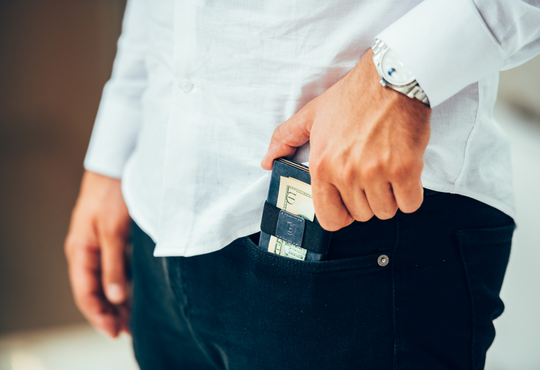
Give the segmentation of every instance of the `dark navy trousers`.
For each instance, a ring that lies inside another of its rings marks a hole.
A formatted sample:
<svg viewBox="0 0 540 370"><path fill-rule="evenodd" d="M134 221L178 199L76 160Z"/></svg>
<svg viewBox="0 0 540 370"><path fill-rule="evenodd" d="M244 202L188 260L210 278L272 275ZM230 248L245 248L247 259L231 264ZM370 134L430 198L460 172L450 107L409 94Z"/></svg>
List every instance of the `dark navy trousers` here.
<svg viewBox="0 0 540 370"><path fill-rule="evenodd" d="M423 205L413 214L398 213L394 218L384 221L375 218L365 223L355 223L333 234L328 260L320 262L297 261L269 253L257 247L250 237L241 238L219 251L201 256L157 258L152 256L155 243L134 224L132 333L135 355L142 370L179 369L281 370L292 369L455 370L484 368L486 352L496 336L492 321L502 313L504 307L499 295L509 257L514 221L503 213L471 198L426 190Z"/></svg>

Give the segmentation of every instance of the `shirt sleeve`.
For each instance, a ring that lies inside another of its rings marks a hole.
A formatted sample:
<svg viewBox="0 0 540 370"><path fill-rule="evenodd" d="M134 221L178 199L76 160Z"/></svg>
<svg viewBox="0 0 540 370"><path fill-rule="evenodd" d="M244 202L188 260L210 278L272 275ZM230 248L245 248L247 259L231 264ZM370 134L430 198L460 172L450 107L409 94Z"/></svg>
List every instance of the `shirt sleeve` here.
<svg viewBox="0 0 540 370"><path fill-rule="evenodd" d="M118 42L118 49L113 68L112 78L105 85L84 164L85 169L104 175L116 178L121 178L124 166L135 146L142 119L141 114L141 97L147 85L147 74L145 64L145 60L147 49L147 17L145 0L129 0L126 7L123 24L122 33Z"/></svg>
<svg viewBox="0 0 540 370"><path fill-rule="evenodd" d="M433 108L457 93L466 86L500 70L512 68L529 60L540 52L540 0L425 0L376 36L386 43L400 58L411 71L428 97Z"/></svg>

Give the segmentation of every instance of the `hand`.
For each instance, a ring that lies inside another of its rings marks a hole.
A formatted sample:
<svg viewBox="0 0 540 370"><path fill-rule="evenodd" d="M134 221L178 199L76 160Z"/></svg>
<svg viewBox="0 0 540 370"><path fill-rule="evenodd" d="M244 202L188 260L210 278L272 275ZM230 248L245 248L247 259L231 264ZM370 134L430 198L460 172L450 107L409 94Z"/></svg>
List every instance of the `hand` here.
<svg viewBox="0 0 540 370"><path fill-rule="evenodd" d="M309 160L315 213L320 224L325 230L336 231L356 221L367 221L374 215L381 219L388 219L394 216L398 208L405 213L413 212L419 208L423 200L423 189L420 178L423 167L423 156L429 140L431 110L421 102L388 88L383 88L379 83L379 77L372 60L373 52L370 48L353 69L325 92L305 105L300 111L274 130L268 151L261 164L264 169L271 170L275 158L292 156L298 147L310 140L310 155Z"/></svg>
<svg viewBox="0 0 540 370"><path fill-rule="evenodd" d="M129 314L124 252L129 231L130 218L121 193L121 181L86 171L83 177L80 193L72 215L68 234L65 241L65 251L68 262L70 279L76 304L83 314L93 326L113 337L117 337L122 331L129 334Z"/></svg>

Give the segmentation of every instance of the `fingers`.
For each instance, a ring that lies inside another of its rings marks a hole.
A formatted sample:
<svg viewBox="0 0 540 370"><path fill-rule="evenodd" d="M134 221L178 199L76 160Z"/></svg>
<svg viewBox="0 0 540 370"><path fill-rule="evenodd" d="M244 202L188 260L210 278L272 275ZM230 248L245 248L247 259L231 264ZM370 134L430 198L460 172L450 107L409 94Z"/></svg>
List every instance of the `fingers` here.
<svg viewBox="0 0 540 370"><path fill-rule="evenodd" d="M271 170L273 165L273 161L278 158L292 156L296 151L296 149L304 144L309 140L312 121L309 107L306 106L296 114L276 128L272 136L270 145L266 154L261 163L262 167L267 170Z"/></svg>
<svg viewBox="0 0 540 370"><path fill-rule="evenodd" d="M116 337L119 333L120 327L120 322L113 306L108 302L103 293L101 285L100 254L98 248L90 248L87 246L72 248L72 252L69 257L69 270L70 278L73 288L75 302L83 314L94 327L106 333L112 337Z"/></svg>
<svg viewBox="0 0 540 370"><path fill-rule="evenodd" d="M393 185L393 192L398 206L401 211L405 213L411 213L416 211L421 205L423 201L423 188L422 184L420 180L413 180L410 181Z"/></svg>
<svg viewBox="0 0 540 370"><path fill-rule="evenodd" d="M339 193L336 187L323 180L312 179L313 201L317 219L323 228L328 231L336 231L351 224L354 220L349 213L343 203Z"/></svg>
<svg viewBox="0 0 540 370"><path fill-rule="evenodd" d="M83 314L93 326L115 338L122 330L128 332L129 310L126 300L127 296L126 281L124 274L124 249L130 218L121 193L121 181L86 171L81 185L81 189L77 203L73 211L69 230L65 243L65 250L69 268L70 279L76 304ZM119 306L122 302L126 310Z"/></svg>
<svg viewBox="0 0 540 370"><path fill-rule="evenodd" d="M342 187L338 193L343 202L344 207L351 217L356 221L365 222L371 219L374 215L378 218L382 220L390 219L396 214L398 207L393 194L392 189L389 183L382 182L377 185L370 185L365 192L359 187L347 188ZM347 226L344 223L341 227ZM321 211L326 211L323 207Z"/></svg>
<svg viewBox="0 0 540 370"><path fill-rule="evenodd" d="M110 302L117 305L121 304L126 300L127 294L127 287L125 271L125 260L124 256L126 241L126 230L121 226L112 227L103 226L100 230L100 241L102 249L101 254L103 289L107 297Z"/></svg>
<svg viewBox="0 0 540 370"><path fill-rule="evenodd" d="M420 182L405 184L398 182L396 186L397 194L390 183L380 178L365 182L365 192L358 181L344 181L337 187L323 180L312 182L313 198L317 217L322 227L329 231L335 231L350 224L353 220L365 222L371 219L373 215L382 220L393 218L399 209L406 213L415 212L421 205L423 198L423 189Z"/></svg>
<svg viewBox="0 0 540 370"><path fill-rule="evenodd" d="M371 208L366 196L365 192L359 187L351 189L347 191L342 190L340 194L344 204L348 212L356 221L365 222L369 220L373 217L374 213Z"/></svg>
<svg viewBox="0 0 540 370"><path fill-rule="evenodd" d="M376 217L382 220L386 220L394 217L398 209L398 207L390 183L380 180L375 182L369 183L365 190L367 199L370 207Z"/></svg>
<svg viewBox="0 0 540 370"><path fill-rule="evenodd" d="M130 303L125 303L117 307L118 317L120 332L123 332L129 335L131 335L130 323L131 311L131 307Z"/></svg>

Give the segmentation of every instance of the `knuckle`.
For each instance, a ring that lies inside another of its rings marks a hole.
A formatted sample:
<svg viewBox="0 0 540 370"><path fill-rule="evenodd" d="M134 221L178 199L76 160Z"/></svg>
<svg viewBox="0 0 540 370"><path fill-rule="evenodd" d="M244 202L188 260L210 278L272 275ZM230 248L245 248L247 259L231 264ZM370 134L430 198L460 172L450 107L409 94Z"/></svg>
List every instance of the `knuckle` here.
<svg viewBox="0 0 540 370"><path fill-rule="evenodd" d="M374 215L373 212L365 212L357 216L359 217L354 219L357 221L362 222L366 222L372 219Z"/></svg>
<svg viewBox="0 0 540 370"><path fill-rule="evenodd" d="M329 218L322 216L321 217L317 217L317 219L321 227L325 230L329 231L335 231L333 230L332 230L333 224L333 222Z"/></svg>
<svg viewBox="0 0 540 370"><path fill-rule="evenodd" d="M357 219L357 221L361 222L365 222L369 221L373 218L374 214L372 213L368 214L366 214L361 217L362 218Z"/></svg>
<svg viewBox="0 0 540 370"><path fill-rule="evenodd" d="M397 211L397 207L393 209L387 209L379 211L378 211L376 215L378 219L383 220L388 220L392 218L396 215Z"/></svg>
<svg viewBox="0 0 540 370"><path fill-rule="evenodd" d="M357 221L362 222L366 222L370 220L374 215L373 212L369 211L365 211L361 212L357 213L359 214L355 214L354 219Z"/></svg>
<svg viewBox="0 0 540 370"><path fill-rule="evenodd" d="M403 197L399 200L399 208L402 212L407 213L412 213L419 209L423 202L422 189L415 189L410 191L410 195Z"/></svg>
<svg viewBox="0 0 540 370"><path fill-rule="evenodd" d="M339 230L340 228L337 224L337 223L330 221L322 221L321 219L320 223L323 229L327 231L333 232Z"/></svg>
<svg viewBox="0 0 540 370"><path fill-rule="evenodd" d="M319 157L310 158L310 173L312 177L318 180L324 180L326 171L325 168L326 164L326 160L322 157L318 156Z"/></svg>
<svg viewBox="0 0 540 370"><path fill-rule="evenodd" d="M370 206L366 203L362 202L359 202L355 204L347 204L347 209L350 215L355 221L364 222L369 220L373 217L373 213L371 210Z"/></svg>
<svg viewBox="0 0 540 370"><path fill-rule="evenodd" d="M350 184L354 182L357 178L357 174L356 169L354 166L350 165L346 165L342 167L341 174L341 178L344 184Z"/></svg>
<svg viewBox="0 0 540 370"><path fill-rule="evenodd" d="M332 232L337 231L346 226L347 226L348 222L347 222L350 217L352 217L347 213L349 212L343 211L345 212L340 212L340 214L335 217L327 219L319 220L319 222L323 228L324 229Z"/></svg>
<svg viewBox="0 0 540 370"><path fill-rule="evenodd" d="M412 176L419 176L421 172L422 166L416 158L408 156L404 156L398 160L392 162L392 164L389 169L389 177L395 181L403 181Z"/></svg>
<svg viewBox="0 0 540 370"><path fill-rule="evenodd" d="M124 268L123 253L109 253L104 255L103 260L103 278L108 282L118 281L122 280Z"/></svg>
<svg viewBox="0 0 540 370"><path fill-rule="evenodd" d="M410 173L406 167L398 165L394 165L390 168L389 172L389 176L392 181L400 182L406 179L408 174Z"/></svg>
<svg viewBox="0 0 540 370"><path fill-rule="evenodd" d="M382 166L377 162L373 162L365 165L362 172L362 177L368 182L377 178L381 174Z"/></svg>
<svg viewBox="0 0 540 370"><path fill-rule="evenodd" d="M125 256L124 251L124 246L116 243L110 243L107 246L102 248L102 252L101 257L103 268L103 273L109 277L118 274L118 271L122 271Z"/></svg>
<svg viewBox="0 0 540 370"><path fill-rule="evenodd" d="M412 213L418 210L420 207L422 203L421 199L420 201L416 201L407 203L401 207L400 208L402 212L407 213Z"/></svg>
<svg viewBox="0 0 540 370"><path fill-rule="evenodd" d="M108 223L106 223L102 226L101 231L101 232L104 238L110 240L115 238L117 234L117 231L114 226Z"/></svg>
<svg viewBox="0 0 540 370"><path fill-rule="evenodd" d="M122 234L123 227L115 219L109 218L103 221L100 226L101 231L104 237L108 238L109 239L117 238L118 236Z"/></svg>

